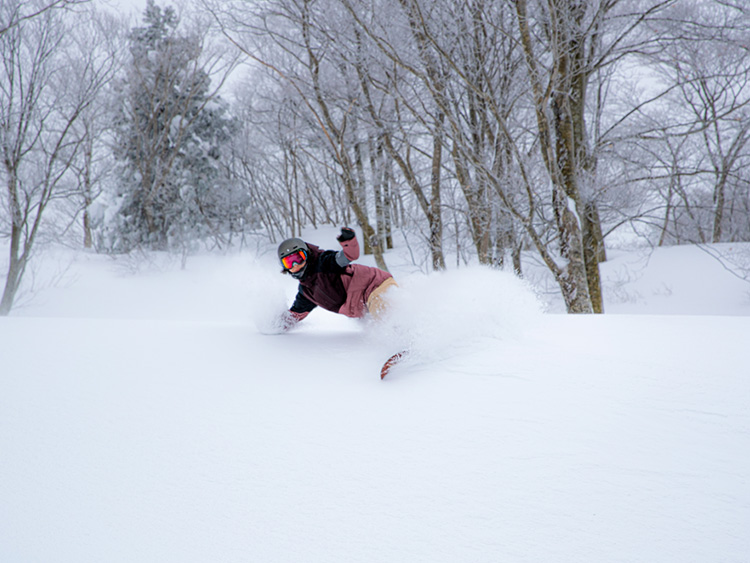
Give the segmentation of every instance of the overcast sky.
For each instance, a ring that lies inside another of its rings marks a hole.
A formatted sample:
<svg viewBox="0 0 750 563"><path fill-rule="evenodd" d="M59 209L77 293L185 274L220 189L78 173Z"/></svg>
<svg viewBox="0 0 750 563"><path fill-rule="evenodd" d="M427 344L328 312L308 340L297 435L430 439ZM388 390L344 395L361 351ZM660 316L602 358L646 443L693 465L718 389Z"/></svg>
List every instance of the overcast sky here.
<svg viewBox="0 0 750 563"><path fill-rule="evenodd" d="M146 5L146 0L95 0L96 4L105 6L121 13L134 15L135 16L140 16L144 10ZM157 5L165 5L172 4L169 2L164 2L161 0L157 0Z"/></svg>

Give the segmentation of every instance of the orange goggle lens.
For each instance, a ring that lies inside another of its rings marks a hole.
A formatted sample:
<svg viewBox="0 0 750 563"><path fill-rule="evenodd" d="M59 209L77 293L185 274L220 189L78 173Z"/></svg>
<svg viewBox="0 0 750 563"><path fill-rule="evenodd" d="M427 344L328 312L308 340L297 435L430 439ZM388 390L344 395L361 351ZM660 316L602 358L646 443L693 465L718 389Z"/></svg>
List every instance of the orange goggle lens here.
<svg viewBox="0 0 750 563"><path fill-rule="evenodd" d="M299 250L289 255L285 256L281 258L282 265L287 269L290 269L296 265L305 263L307 255L304 250Z"/></svg>

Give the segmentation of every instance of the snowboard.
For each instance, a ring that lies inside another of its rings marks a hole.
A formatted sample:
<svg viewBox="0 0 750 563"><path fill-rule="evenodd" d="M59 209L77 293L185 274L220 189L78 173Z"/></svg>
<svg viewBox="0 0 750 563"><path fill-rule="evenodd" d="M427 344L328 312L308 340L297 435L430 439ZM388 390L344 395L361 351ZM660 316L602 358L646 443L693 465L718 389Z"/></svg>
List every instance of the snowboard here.
<svg viewBox="0 0 750 563"><path fill-rule="evenodd" d="M408 354L408 350L403 350L393 355L386 361L381 369L381 380L385 378L392 368L399 364Z"/></svg>

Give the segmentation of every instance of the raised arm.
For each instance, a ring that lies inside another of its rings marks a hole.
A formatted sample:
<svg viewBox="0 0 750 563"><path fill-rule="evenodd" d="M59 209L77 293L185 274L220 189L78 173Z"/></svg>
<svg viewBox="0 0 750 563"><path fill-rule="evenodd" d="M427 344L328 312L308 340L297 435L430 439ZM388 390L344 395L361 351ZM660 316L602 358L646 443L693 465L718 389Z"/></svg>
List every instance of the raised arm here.
<svg viewBox="0 0 750 563"><path fill-rule="evenodd" d="M339 236L337 236L337 240L343 249L336 253L336 261L340 267L344 267L353 261L359 258L360 252L359 244L354 230L347 227L343 227Z"/></svg>

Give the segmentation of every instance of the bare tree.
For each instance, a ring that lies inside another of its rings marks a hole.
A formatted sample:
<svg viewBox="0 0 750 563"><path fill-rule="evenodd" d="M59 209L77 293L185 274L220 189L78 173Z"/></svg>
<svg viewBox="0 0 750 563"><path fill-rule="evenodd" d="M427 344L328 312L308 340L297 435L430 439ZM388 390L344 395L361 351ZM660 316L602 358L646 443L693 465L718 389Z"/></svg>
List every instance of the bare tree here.
<svg viewBox="0 0 750 563"><path fill-rule="evenodd" d="M113 16L92 11L90 17L79 19L71 35L70 47L63 53L66 59L65 66L76 75L85 75L87 67L94 61L105 71L105 64L110 65L95 99L81 111L80 116L73 125L76 137L80 140L79 148L71 164L71 170L76 180L79 197L73 212L82 216L83 248L92 248L94 244L94 229L101 222L101 217L92 218L92 204L103 192L105 179L113 177L114 160L110 150L115 113L112 102L115 98L111 91L112 80L122 68L126 46L124 34L124 24Z"/></svg>
<svg viewBox="0 0 750 563"><path fill-rule="evenodd" d="M9 0L0 7L0 36L16 26L28 20L33 19L43 14L48 11L63 8L69 8L85 4L92 0L63 0L43 1L35 0L23 2Z"/></svg>
<svg viewBox="0 0 750 563"><path fill-rule="evenodd" d="M750 163L748 105L748 58L750 54L746 41L750 26L750 15L743 3L712 0L700 0L692 3L676 3L657 20L648 24L648 31L659 36L659 47L641 51L636 58L639 74L648 78L648 93L620 99L623 119L605 134L614 151L621 174L617 189L639 188L643 211L631 211L632 220L651 227L654 244L704 243L747 239L750 234L747 222L747 173Z"/></svg>
<svg viewBox="0 0 750 563"><path fill-rule="evenodd" d="M387 270L380 238L370 220L363 191L364 149L367 143L367 134L358 131L356 94L353 90L356 81L353 69L342 59L340 45L350 40L342 35L333 37L347 26L331 16L336 12L325 12L325 3L302 0L281 0L276 2L257 3L252 9L232 3L204 2L205 8L211 12L227 37L238 49L298 95L301 105L308 113L309 122L314 123L319 139L335 166L338 179L344 190L350 206L363 232L366 250L371 250L379 267Z"/></svg>
<svg viewBox="0 0 750 563"><path fill-rule="evenodd" d="M52 201L70 196L73 192L66 184L66 177L81 146L81 138L76 135L75 124L109 78L112 68L111 61L90 57L78 68L81 72L71 73L64 69L65 55L71 29L70 20L61 10L44 10L39 14L20 21L0 36L0 145L2 152L2 175L5 186L4 204L8 212L9 262L0 308L0 314L5 315L10 311L44 222L45 212Z"/></svg>
<svg viewBox="0 0 750 563"><path fill-rule="evenodd" d="M422 102L417 110L413 101L399 91L400 87L391 77L398 76L397 72L379 70L372 53L364 54L362 34L357 32L359 54L354 62L362 95L362 104L374 126L384 154L396 164L428 222L428 241L433 269L438 270L446 269L443 249L441 184L443 171L444 117L439 107L434 106L426 111ZM395 109L397 105L404 107L426 130L424 136L431 138L431 153L426 149L418 150L420 136L405 134L406 125L403 116L398 116ZM427 182L422 180L414 160L409 156L414 153L423 153L429 164L429 191L422 186ZM403 58L395 58L395 50L389 47L386 52L393 63L403 67Z"/></svg>
<svg viewBox="0 0 750 563"><path fill-rule="evenodd" d="M747 55L744 5L736 0L699 0L694 8L678 0L517 0L501 3L478 0L447 4L416 0L324 0L268 0L247 11L242 3L214 3L212 9L230 38L298 95L299 125L308 125L307 136L325 141L306 145L307 169L335 170L352 208L369 222L367 206L382 200L383 170L391 170L401 208L429 244L434 269L441 268L443 215L451 216L458 246L459 232L469 232L480 263L500 264L509 250L518 272L523 244L537 252L553 275L570 312L604 312L599 264L606 259L604 239L623 226L668 229L694 220L714 236L738 223L746 177L748 124L744 111L744 58L738 55L706 84L679 59L681 77L664 61L692 51L685 41L702 28L707 38L727 40L737 54ZM706 202L695 200L696 187L712 174L711 226L706 228ZM714 99L713 115L707 115L703 102L690 112L674 106L677 92L694 100ZM720 10L723 21L700 16L704 11ZM383 214L375 203L375 215L380 233ZM645 95L637 90L646 77L651 82ZM320 195L321 185L313 183L307 188ZM285 188L296 195L295 181Z"/></svg>
<svg viewBox="0 0 750 563"><path fill-rule="evenodd" d="M681 31L681 42L672 44L656 59L678 87L673 100L685 122L685 126L673 129L673 134L694 137L701 159L683 162L680 168L682 172L705 177L706 186L710 186L712 203L710 238L711 242L723 242L727 215L733 204L730 189L741 183L750 161L747 148L750 140L750 53L746 41L750 28L750 15L739 10L739 6L701 2L684 8L671 23Z"/></svg>

